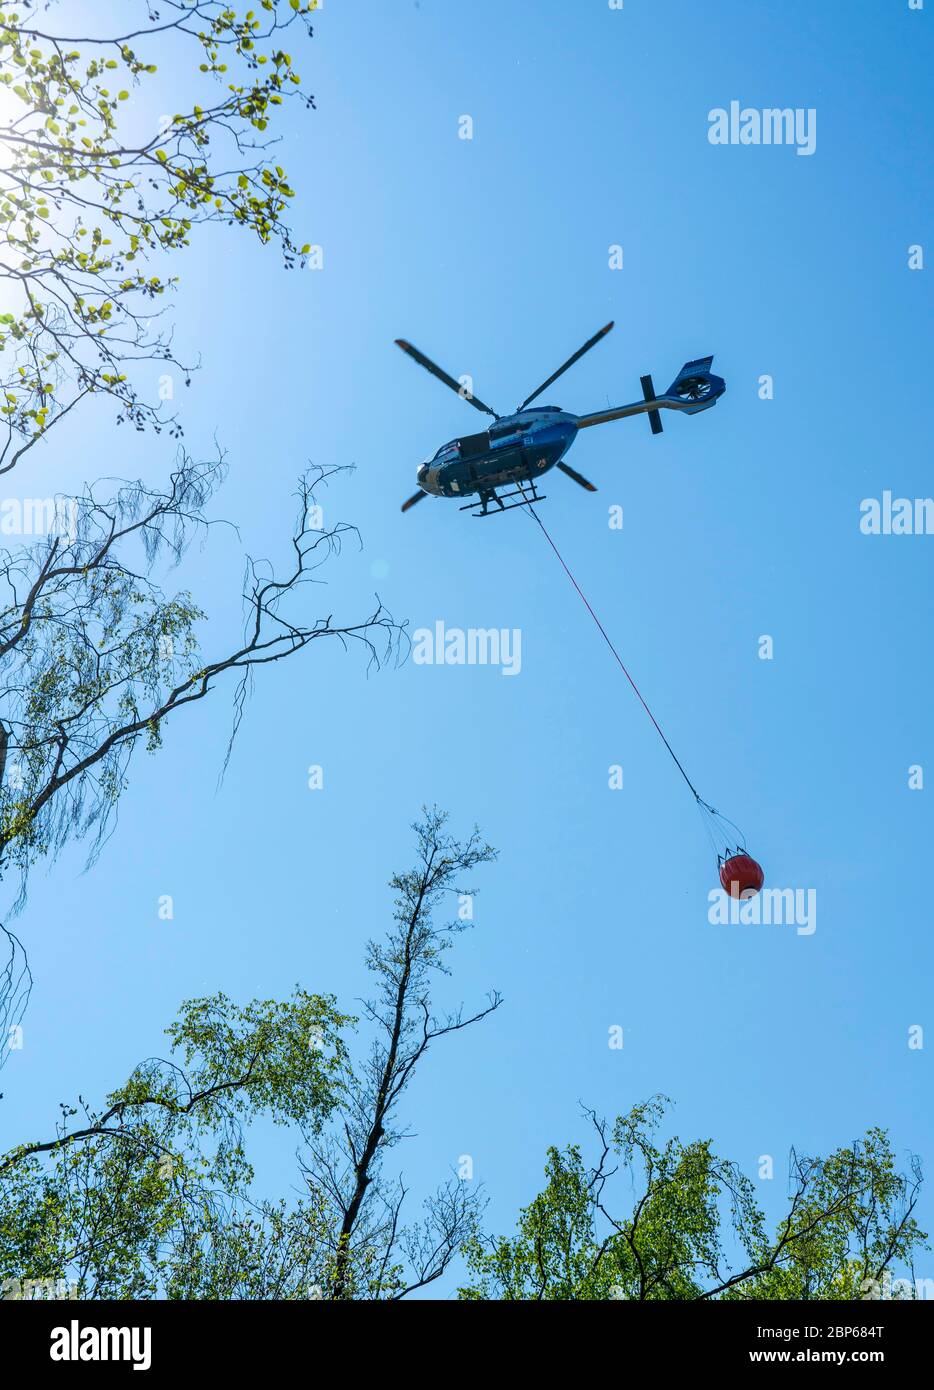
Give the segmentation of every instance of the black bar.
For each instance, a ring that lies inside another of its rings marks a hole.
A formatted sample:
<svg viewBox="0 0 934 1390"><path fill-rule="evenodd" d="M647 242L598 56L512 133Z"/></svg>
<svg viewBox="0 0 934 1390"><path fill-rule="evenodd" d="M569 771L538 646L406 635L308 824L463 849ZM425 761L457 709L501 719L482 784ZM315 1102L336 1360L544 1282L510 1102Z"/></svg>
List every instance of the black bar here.
<svg viewBox="0 0 934 1390"><path fill-rule="evenodd" d="M843 1381L852 1367L867 1366L890 1384L893 1371L913 1372L929 1362L932 1320L923 1303L882 1299L845 1302L634 1302L610 1299L575 1310L570 1302L538 1304L521 1311L514 1303L483 1307L474 1302L414 1300L405 1307L393 1302L332 1303L311 1296L305 1301L279 1303L19 1302L3 1303L3 1333L7 1349L15 1348L23 1383L30 1384L35 1371L67 1383L76 1375L131 1374L135 1363L162 1385L209 1370L214 1385L247 1372L304 1374L323 1347L348 1334L392 1340L429 1327L459 1340L459 1365L469 1366L473 1346L482 1370L487 1353L484 1326L510 1339L520 1327L522 1337L591 1337L604 1344L616 1339L659 1371L688 1372L705 1381L720 1371L741 1370L745 1385L759 1366L811 1366L816 1362L841 1371Z"/></svg>

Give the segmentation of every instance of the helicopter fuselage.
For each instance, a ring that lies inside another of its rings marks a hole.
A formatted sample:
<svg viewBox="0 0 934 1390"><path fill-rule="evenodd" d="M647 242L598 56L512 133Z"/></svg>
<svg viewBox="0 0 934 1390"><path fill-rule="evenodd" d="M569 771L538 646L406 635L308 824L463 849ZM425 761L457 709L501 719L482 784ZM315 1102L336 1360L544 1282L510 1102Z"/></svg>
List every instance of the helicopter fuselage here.
<svg viewBox="0 0 934 1390"><path fill-rule="evenodd" d="M558 463L571 447L578 432L578 417L554 406L528 409L499 419L487 431L458 437L442 446L433 457L422 464L417 471L417 482L424 491L434 496L463 497L538 478Z"/></svg>

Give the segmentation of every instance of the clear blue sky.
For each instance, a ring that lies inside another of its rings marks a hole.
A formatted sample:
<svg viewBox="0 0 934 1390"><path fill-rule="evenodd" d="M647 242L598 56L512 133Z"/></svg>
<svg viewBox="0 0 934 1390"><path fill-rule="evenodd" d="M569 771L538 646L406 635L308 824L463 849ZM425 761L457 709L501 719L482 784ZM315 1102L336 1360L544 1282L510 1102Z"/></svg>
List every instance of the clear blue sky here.
<svg viewBox="0 0 934 1390"><path fill-rule="evenodd" d="M335 565L320 609L358 617L373 591L410 624L522 628L522 671L411 665L366 677L362 660L319 645L258 681L225 785L215 790L231 715L225 691L171 724L159 756L137 755L115 833L90 874L77 851L36 875L20 926L37 980L22 1049L3 1071L3 1142L49 1131L60 1099L99 1095L155 1050L181 998L220 988L241 999L287 993L294 981L351 1002L366 990L362 943L389 919L388 875L410 859L410 822L426 800L449 808L456 828L478 822L502 858L478 876L477 922L438 997L473 1004L493 985L506 995L498 1015L431 1055L410 1094L407 1114L418 1136L397 1153L417 1194L469 1153L491 1199L489 1225L503 1230L538 1187L546 1145L582 1137L579 1101L612 1115L659 1090L673 1096L682 1137L708 1136L753 1176L762 1153L777 1161L761 1201L779 1211L788 1148L818 1153L888 1125L897 1151L934 1159L930 1050L909 1051L908 1028L921 1023L931 1037L932 921L928 880L934 788L929 536L865 538L858 528L863 497L930 495L930 274L907 269L908 246L931 241L931 10L910 12L907 1L759 4L628 0L620 13L600 2L328 3L300 65L319 110L291 118L282 154L297 189L300 237L324 246L324 271L288 274L246 239L210 233L184 263L175 341L202 353L204 366L182 401L188 446L206 453L216 430L232 469L216 511L240 523L243 549L286 558L293 479L307 462L357 465L327 496L327 518L357 522L366 547ZM638 419L582 433L569 460L599 485L595 496L552 474L541 512L703 794L741 824L771 884L817 890L818 929L710 927L706 900L717 870L691 799L536 528L518 511L482 525L434 499L401 517L419 461L479 418L396 350L404 335L506 412L609 317L617 330L547 394L576 413L635 398L645 371L663 388L686 359L712 352L729 389L715 409L692 419L669 416L659 439ZM42 488L67 487L100 473L165 475L168 451L85 418L70 456L45 459ZM817 152L710 146L706 113L735 99L746 105L817 108ZM221 532L180 573L212 616L204 642L213 651L239 623L240 546ZM260 1137L270 1192L288 1180L288 1152ZM908 790L909 765L924 765L928 790ZM310 763L324 765L325 790L307 790ZM157 898L174 896L175 921L158 920ZM608 767L624 766L624 791L608 790ZM607 527L610 504L626 509L622 532ZM759 635L774 637L774 661L758 659ZM457 139L462 114L474 117L474 140ZM774 377L774 401L758 399L763 373ZM626 1030L621 1052L607 1047L612 1024ZM625 269L608 269L608 247L619 243Z"/></svg>

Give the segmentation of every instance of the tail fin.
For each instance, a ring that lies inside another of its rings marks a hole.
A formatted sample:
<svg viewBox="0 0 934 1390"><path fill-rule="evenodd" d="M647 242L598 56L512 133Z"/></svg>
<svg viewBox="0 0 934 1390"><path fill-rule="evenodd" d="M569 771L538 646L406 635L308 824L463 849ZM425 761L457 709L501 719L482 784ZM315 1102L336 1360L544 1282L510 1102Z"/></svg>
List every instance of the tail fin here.
<svg viewBox="0 0 934 1390"><path fill-rule="evenodd" d="M726 389L725 381L711 372L713 355L685 363L665 394L677 397L686 403L682 408L687 413L695 413L713 406Z"/></svg>

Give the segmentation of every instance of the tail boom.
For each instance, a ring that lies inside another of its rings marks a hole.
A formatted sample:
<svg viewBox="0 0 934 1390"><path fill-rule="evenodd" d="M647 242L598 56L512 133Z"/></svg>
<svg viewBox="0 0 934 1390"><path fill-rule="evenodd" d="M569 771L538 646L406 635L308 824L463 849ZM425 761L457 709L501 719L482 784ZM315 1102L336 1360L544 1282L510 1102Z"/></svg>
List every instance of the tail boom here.
<svg viewBox="0 0 934 1390"><path fill-rule="evenodd" d="M663 409L677 410L692 414L712 407L727 388L725 381L711 372L710 368L713 360L712 356L685 363L675 380L663 395L651 398L651 377L643 377L642 382L645 399L577 417L577 427L581 429L644 413L648 413L654 433L660 432L659 411Z"/></svg>

